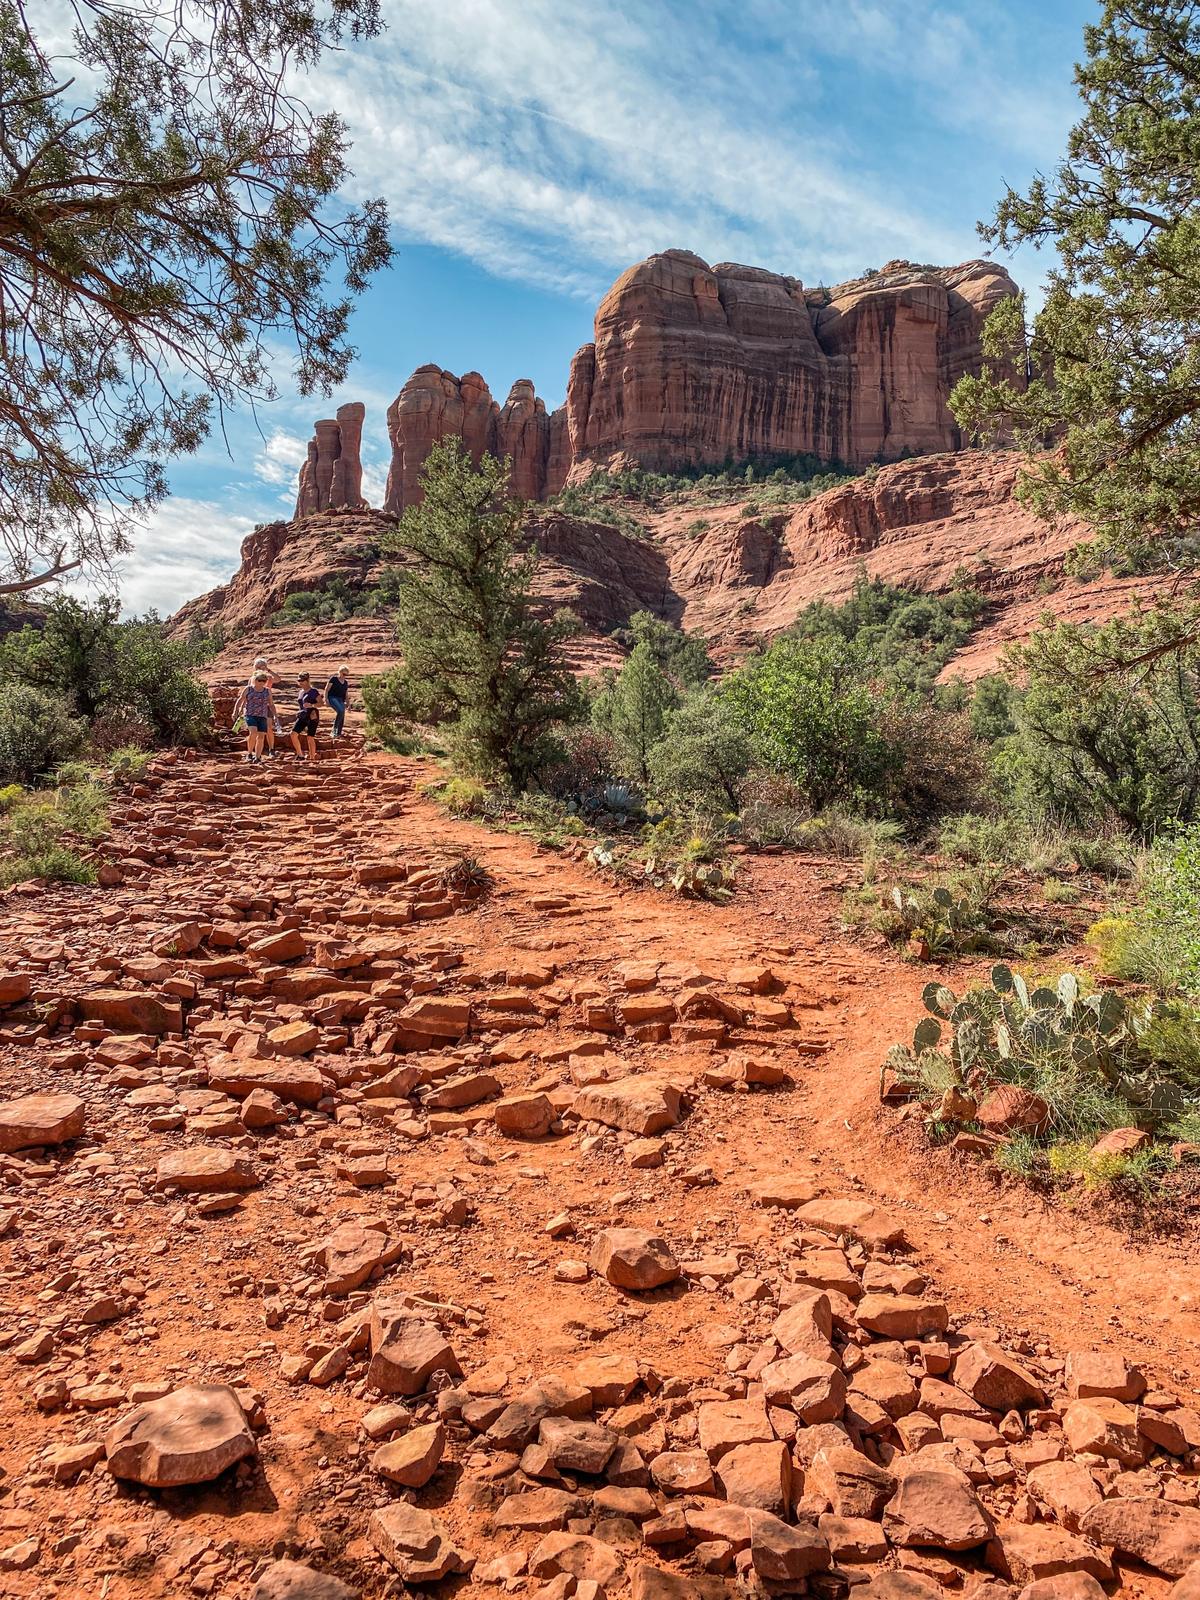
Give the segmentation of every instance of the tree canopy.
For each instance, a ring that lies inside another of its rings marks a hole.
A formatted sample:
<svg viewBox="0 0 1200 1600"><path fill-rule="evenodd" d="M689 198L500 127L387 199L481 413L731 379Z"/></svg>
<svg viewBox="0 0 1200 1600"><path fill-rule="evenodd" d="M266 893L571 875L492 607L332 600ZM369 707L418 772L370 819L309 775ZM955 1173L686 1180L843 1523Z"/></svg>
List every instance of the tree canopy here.
<svg viewBox="0 0 1200 1600"><path fill-rule="evenodd" d="M37 21L21 0L0 0L0 593L35 586L84 561L102 561L127 547L126 524L166 494L166 462L196 449L228 406L273 398L282 346L292 348L300 392L326 391L343 377L355 352L346 339L351 298L389 257L385 207L376 199L352 209L335 198L348 174L346 130L337 116L313 114L296 92L296 81L344 37L371 37L381 28L377 0L71 0L54 23L45 11ZM329 296L325 284L339 273L346 293ZM60 25L74 15L69 40Z"/></svg>
<svg viewBox="0 0 1200 1600"><path fill-rule="evenodd" d="M993 310L984 333L985 375L961 380L950 402L956 418L973 437L1013 439L1030 454L1018 494L1044 518L1068 513L1094 528L1098 553L1172 562L1200 516L1200 40L1200 5L1188 0L1108 0L1097 23L1084 29L1086 58L1075 70L1085 112L1069 136L1066 156L1049 177L1038 176L1024 195L1009 187L982 236L1007 250L1028 242L1057 252L1043 307L1027 326L1023 304L1009 299Z"/></svg>
<svg viewBox="0 0 1200 1600"><path fill-rule="evenodd" d="M557 754L556 733L580 711L579 691L562 648L579 628L566 611L545 619L532 589L539 556L521 538L525 507L509 493L511 462L484 455L476 467L459 437L446 437L432 448L422 470L423 503L407 509L396 529L381 541L384 551L401 557L397 633L402 659L392 685L395 706L408 718L446 727L458 768L484 778L502 777L518 792Z"/></svg>

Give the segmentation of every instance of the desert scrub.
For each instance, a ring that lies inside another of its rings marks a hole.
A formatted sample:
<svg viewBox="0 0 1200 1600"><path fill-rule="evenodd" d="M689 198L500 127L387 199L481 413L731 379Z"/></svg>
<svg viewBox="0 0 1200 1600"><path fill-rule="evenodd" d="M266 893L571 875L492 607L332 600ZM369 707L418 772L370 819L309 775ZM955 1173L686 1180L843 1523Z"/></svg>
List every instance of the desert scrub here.
<svg viewBox="0 0 1200 1600"><path fill-rule="evenodd" d="M1170 1144L1200 1129L1200 1014L1186 1006L1125 999L1109 988L1086 993L1073 971L1062 972L1055 985L1031 985L1006 965L995 966L988 986L976 985L960 997L944 985L929 983L922 996L927 1014L916 1026L911 1045L893 1046L883 1066L887 1096L918 1099L942 1139L964 1131L991 1144L993 1160L1004 1170L1097 1188L1106 1185L1132 1193L1149 1193L1172 1164ZM1102 1136L1118 1129L1129 1130L1128 1148L1104 1148ZM1005 1087L1021 1091L1017 1100L998 1099L994 1092Z"/></svg>
<svg viewBox="0 0 1200 1600"><path fill-rule="evenodd" d="M1200 998L1200 823L1162 835L1153 847L1141 879L1139 898L1120 914L1102 918L1089 929L1087 941L1095 951L1102 968L1111 975L1146 984L1160 994Z"/></svg>
<svg viewBox="0 0 1200 1600"><path fill-rule="evenodd" d="M76 852L63 845L58 845L31 853L21 853L11 857L0 856L0 888L7 888L15 884L37 879L54 882L91 885L96 882L96 870Z"/></svg>

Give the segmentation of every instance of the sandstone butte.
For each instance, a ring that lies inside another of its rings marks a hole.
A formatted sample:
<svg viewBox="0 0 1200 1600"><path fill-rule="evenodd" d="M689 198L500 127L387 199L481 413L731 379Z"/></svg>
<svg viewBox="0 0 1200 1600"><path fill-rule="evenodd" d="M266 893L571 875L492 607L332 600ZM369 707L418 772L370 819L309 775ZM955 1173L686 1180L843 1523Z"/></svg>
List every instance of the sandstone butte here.
<svg viewBox="0 0 1200 1600"><path fill-rule="evenodd" d="M860 571L935 592L949 588L963 568L994 603L988 622L948 670L972 677L994 669L1002 644L1027 632L1046 608L1077 621L1108 617L1150 586L1145 578L1065 584L1062 559L1084 530L1040 523L1015 499L1016 454L966 449L945 402L959 376L979 369L981 324L992 306L1017 288L1001 267L980 260L945 269L892 262L877 274L826 290L752 267L718 265L678 250L651 257L626 271L598 306L594 341L576 353L564 407L550 414L528 380L518 381L501 407L478 372L458 377L432 364L417 369L387 412L391 465L383 509L370 509L362 497L363 405L350 403L317 424L300 472L295 519L260 526L243 542L240 569L228 583L189 603L174 618L179 633L220 624L235 637L264 626L294 591L319 589L337 577L356 590L377 581L379 539L397 513L419 500L419 474L430 449L440 438L461 437L475 458L485 451L512 458L512 489L531 505L527 532L542 554L539 581L547 604L575 609L585 629L572 648L581 671L621 659L611 635L641 608L707 636L724 664L783 630L813 598L844 598ZM805 502L748 512L742 504L688 500L656 509L634 506L642 535L547 504L564 486L602 468L676 469L806 453L865 469L862 475ZM321 628L276 629L270 646L277 661L343 658L355 674L383 670L395 655L388 621L364 617ZM215 682L244 667L238 646L236 664L219 656L205 674Z"/></svg>
<svg viewBox="0 0 1200 1600"><path fill-rule="evenodd" d="M691 252L670 249L629 267L603 298L595 316L595 337L572 360L565 405L550 414L529 379L519 379L501 407L478 372L457 376L431 363L414 372L386 413L391 459L384 509L393 516L420 500L420 472L431 447L444 437L461 437L476 460L485 452L512 459L512 488L521 499L541 501L594 470L640 466L664 470L806 454L854 467L960 448L963 441L946 402L959 377L979 370L981 325L996 302L1019 291L1003 267L977 260L945 269L894 261L876 273L835 287L807 288L796 278L727 262L711 267ZM363 405L353 402L317 424L299 478L296 517L327 509L361 509Z"/></svg>

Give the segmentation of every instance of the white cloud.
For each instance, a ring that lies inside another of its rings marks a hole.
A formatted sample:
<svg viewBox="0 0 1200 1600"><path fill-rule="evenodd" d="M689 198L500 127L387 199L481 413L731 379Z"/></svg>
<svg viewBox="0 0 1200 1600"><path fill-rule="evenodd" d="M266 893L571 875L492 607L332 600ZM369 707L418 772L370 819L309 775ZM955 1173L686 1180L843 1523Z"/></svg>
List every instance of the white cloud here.
<svg viewBox="0 0 1200 1600"><path fill-rule="evenodd" d="M254 460L253 469L257 478L270 485L285 485L294 488L300 468L306 458L308 444L303 439L282 429L276 429L266 440Z"/></svg>
<svg viewBox="0 0 1200 1600"><path fill-rule="evenodd" d="M776 18L775 37L748 36L755 48L729 49L729 18L722 7L623 0L602 15L554 0L463 0L433 8L421 0L394 0L388 7L389 32L369 50L328 59L306 92L333 105L350 124L357 188L387 195L398 232L460 251L495 272L592 297L608 286L613 270L670 245L690 247L711 260L740 259L796 273L814 282L901 254L923 259L957 259L972 245L970 228L952 230L909 209L837 136L838 118L800 114L806 91L820 89L812 63L797 62L795 16Z"/></svg>
<svg viewBox="0 0 1200 1600"><path fill-rule="evenodd" d="M140 615L153 608L165 617L193 598L228 580L238 568L242 540L253 530L255 518L233 512L209 501L175 496L159 505L142 526L132 531L133 552L116 566L113 576L96 577L67 586L83 593L119 592L125 615Z"/></svg>

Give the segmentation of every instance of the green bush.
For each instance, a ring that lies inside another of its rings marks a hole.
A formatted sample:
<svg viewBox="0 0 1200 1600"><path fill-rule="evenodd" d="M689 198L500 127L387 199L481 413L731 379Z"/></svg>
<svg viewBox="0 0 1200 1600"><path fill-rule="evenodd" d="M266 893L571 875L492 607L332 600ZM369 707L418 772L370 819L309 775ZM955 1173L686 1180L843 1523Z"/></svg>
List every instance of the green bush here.
<svg viewBox="0 0 1200 1600"><path fill-rule="evenodd" d="M131 741L131 729L143 729L147 743L197 743L211 723L211 700L193 672L207 652L203 641L178 642L168 639L162 623L153 616L121 622L118 602L109 596L90 604L59 594L47 604L42 628L25 627L0 641L0 683L23 685L57 695L92 727L98 748L105 749Z"/></svg>
<svg viewBox="0 0 1200 1600"><path fill-rule="evenodd" d="M40 853L20 855L14 858L0 859L0 889L33 879L90 886L96 882L95 869L75 852L64 846L54 846Z"/></svg>
<svg viewBox="0 0 1200 1600"><path fill-rule="evenodd" d="M1102 918L1088 931L1088 943L1095 949L1102 968L1115 976L1150 985L1159 993L1200 997L1200 823L1161 834L1152 851L1144 875L1140 900L1122 915Z"/></svg>
<svg viewBox="0 0 1200 1600"><path fill-rule="evenodd" d="M865 674L860 655L840 638L801 639L781 638L727 679L721 691L751 740L757 760L769 769L792 779L814 812L835 804L866 808L876 806L898 759L880 726L878 694Z"/></svg>
<svg viewBox="0 0 1200 1600"><path fill-rule="evenodd" d="M1100 626L1056 622L1051 618L1023 644L1010 649L1010 661L1027 683L1014 709L1015 732L1003 745L1004 772L1017 802L1032 811L1053 815L1094 832L1113 821L1148 840L1165 824L1200 821L1200 783L1196 782L1200 741L1200 644L1177 642L1195 635L1193 611L1164 602L1147 610L1135 610Z"/></svg>
<svg viewBox="0 0 1200 1600"><path fill-rule="evenodd" d="M729 812L738 810L754 757L753 743L729 698L718 689L704 689L691 693L667 720L661 735L647 753L648 774L654 794L677 808Z"/></svg>
<svg viewBox="0 0 1200 1600"><path fill-rule="evenodd" d="M859 569L852 595L837 606L821 600L810 603L800 614L789 633L800 639L837 639L852 646L892 683L930 697L939 672L968 639L987 611L987 600L980 592L963 584L942 595L933 595L888 583Z"/></svg>
<svg viewBox="0 0 1200 1600"><path fill-rule="evenodd" d="M28 783L51 772L61 763L75 756L83 746L86 736L86 727L60 695L24 684L0 682L0 782Z"/></svg>
<svg viewBox="0 0 1200 1600"><path fill-rule="evenodd" d="M1041 1154L1051 1175L1080 1177L1087 1183L1135 1183L1164 1166L1162 1142L1200 1125L1200 1014L1185 1007L1126 1000L1109 988L1086 994L1076 974L1064 971L1053 986L1029 986L1019 974L1002 965L993 968L990 986L974 986L960 998L942 984L930 983L923 994L927 1015L915 1028L912 1045L893 1046L884 1065L924 1101L939 1126L970 1120L978 1104L996 1085L1013 1084L1041 1098L1047 1109L1044 1126L1023 1130L1010 1144L1001 1164L1028 1174ZM1147 1151L1111 1158L1092 1149L1098 1138L1113 1128L1136 1126L1155 1136ZM955 1112L946 1112L946 1090L953 1091Z"/></svg>

